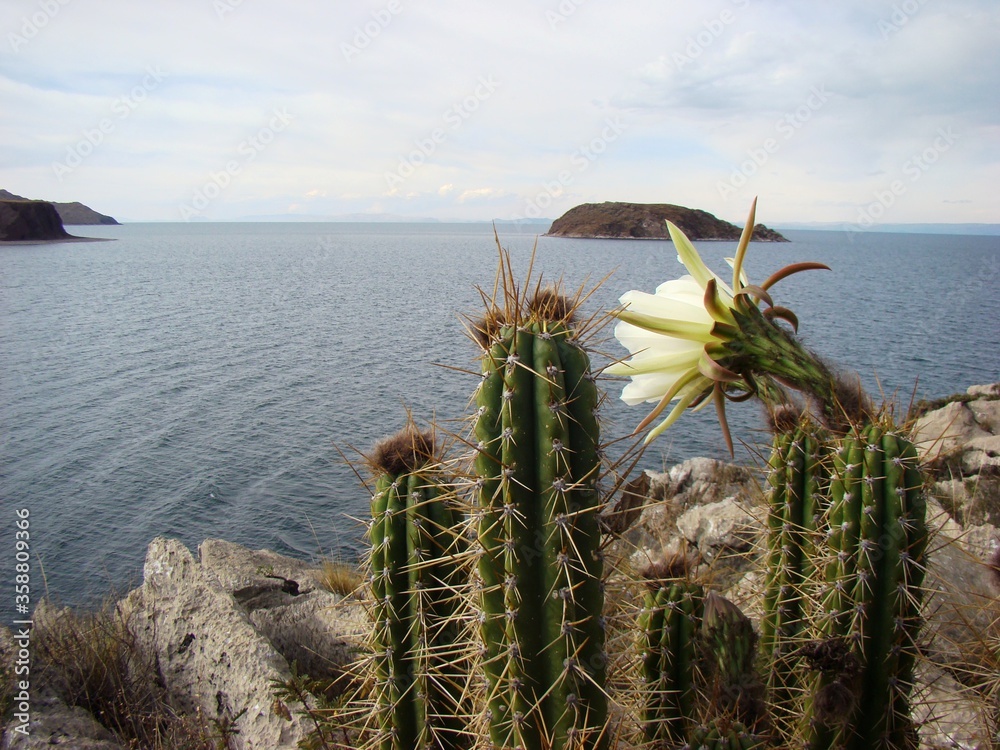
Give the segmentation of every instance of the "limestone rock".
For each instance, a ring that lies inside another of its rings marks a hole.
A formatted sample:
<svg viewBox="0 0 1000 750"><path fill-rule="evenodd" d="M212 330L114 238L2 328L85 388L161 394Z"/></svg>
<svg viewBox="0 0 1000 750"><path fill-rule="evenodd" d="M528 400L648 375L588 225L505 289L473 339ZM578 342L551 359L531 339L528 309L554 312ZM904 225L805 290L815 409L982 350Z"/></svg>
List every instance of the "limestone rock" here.
<svg viewBox="0 0 1000 750"><path fill-rule="evenodd" d="M966 476L975 474L988 473L1000 474L1000 435L985 435L971 438L965 444L962 451L961 469Z"/></svg>
<svg viewBox="0 0 1000 750"><path fill-rule="evenodd" d="M957 451L974 438L988 437L989 433L978 424L974 413L966 403L956 401L948 404L942 408L928 413L919 418L914 426L912 439L924 461L932 461Z"/></svg>
<svg viewBox="0 0 1000 750"><path fill-rule="evenodd" d="M299 671L317 679L341 680L347 665L351 662L367 631L365 614L360 601L331 593L318 585L316 569L304 562L266 550L253 551L225 540L211 539L203 542L199 549L202 568L233 596L258 631L265 636L289 664L296 662Z"/></svg>
<svg viewBox="0 0 1000 750"><path fill-rule="evenodd" d="M676 520L691 507L713 504L731 498L748 507L753 501L754 476L748 469L709 458L693 458L672 467L665 473L650 472L650 503L643 509L641 517L623 536L624 543L635 549L647 551L652 559L662 559L661 551L673 551L679 536Z"/></svg>
<svg viewBox="0 0 1000 750"><path fill-rule="evenodd" d="M236 600L220 586L217 577L206 572L180 541L156 538L149 546L144 567L144 583L119 603L119 609L143 650L154 655L171 704L180 713L200 712L205 718L232 719L246 709L237 724L240 733L233 740L239 750L276 750L294 747L306 734L306 728L298 716L289 721L273 712L272 682L290 677L289 666L268 640L256 630Z"/></svg>
<svg viewBox="0 0 1000 750"><path fill-rule="evenodd" d="M995 435L1000 433L1000 397L993 396L993 400L989 400L982 398L969 402L968 406L979 426L985 430ZM997 384L999 391L1000 389L1000 384Z"/></svg>
<svg viewBox="0 0 1000 750"><path fill-rule="evenodd" d="M912 717L919 726L920 748L927 750L978 750L989 747L988 730L984 725L982 700L973 691L962 685L943 669L927 662L919 662L916 671L916 682L918 686L912 698Z"/></svg>
<svg viewBox="0 0 1000 750"><path fill-rule="evenodd" d="M124 750L124 748L106 728L99 724L89 712L81 708L68 706L52 694L32 695L30 726L28 735L15 731L13 722L8 726L0 746L4 750L45 750L52 747L61 747L67 750Z"/></svg>
<svg viewBox="0 0 1000 750"><path fill-rule="evenodd" d="M971 396L986 397L1000 398L1000 383L994 383L990 384L972 385L967 390L967 394Z"/></svg>
<svg viewBox="0 0 1000 750"><path fill-rule="evenodd" d="M731 497L718 502L692 507L677 519L677 526L684 538L696 547L703 558L709 562L725 550L736 552L744 552L751 549L762 525L747 509L736 502L735 498Z"/></svg>

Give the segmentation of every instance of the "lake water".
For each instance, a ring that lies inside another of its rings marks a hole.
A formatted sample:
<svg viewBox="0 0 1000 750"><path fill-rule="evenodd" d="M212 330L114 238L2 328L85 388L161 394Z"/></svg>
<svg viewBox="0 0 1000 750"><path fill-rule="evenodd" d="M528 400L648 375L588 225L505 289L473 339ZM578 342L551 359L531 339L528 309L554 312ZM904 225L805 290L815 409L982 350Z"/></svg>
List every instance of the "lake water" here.
<svg viewBox="0 0 1000 750"><path fill-rule="evenodd" d="M156 535L178 537L193 548L207 536L300 556L356 557L368 494L336 448L353 457L402 425L408 408L419 423L432 419L457 432L477 380L476 347L465 337L461 317L482 309L477 286L491 289L498 257L489 224L135 224L118 227L78 227L78 234L115 238L114 242L1 247L0 402L2 453L0 460L0 581L12 581L15 508L30 508L34 602L41 593L43 572L48 591L64 603L84 603L138 582L146 544ZM748 275L757 282L788 262L819 259L834 270L796 275L774 288L775 302L797 311L804 341L836 362L859 371L866 385L908 402L916 382L917 397L936 397L1000 379L1000 237L789 231L790 244L753 244L747 260ZM538 238L535 271L574 289L613 274L584 305L584 314L609 310L629 288L648 290L683 271L669 242ZM642 466L659 469L694 455L726 456L712 409L684 417L645 453ZM646 413L618 401L619 383L607 382L605 436L624 436ZM525 275L537 229L499 228L517 275ZM740 403L729 410L734 436L750 443L764 439L758 407ZM703 256L722 276L736 243L698 243ZM624 356L608 327L598 348L612 356ZM13 599L6 582L0 612L8 621ZM738 447L738 460L751 461L753 448Z"/></svg>

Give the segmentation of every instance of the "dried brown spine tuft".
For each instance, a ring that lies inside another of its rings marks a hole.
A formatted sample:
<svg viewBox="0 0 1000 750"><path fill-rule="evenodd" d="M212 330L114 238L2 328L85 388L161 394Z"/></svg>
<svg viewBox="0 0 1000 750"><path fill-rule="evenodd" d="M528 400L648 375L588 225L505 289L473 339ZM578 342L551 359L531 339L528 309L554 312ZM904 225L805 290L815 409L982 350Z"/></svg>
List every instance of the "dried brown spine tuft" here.
<svg viewBox="0 0 1000 750"><path fill-rule="evenodd" d="M686 555L679 553L674 553L661 560L652 562L643 569L640 574L649 588L656 590L663 582L682 579L687 579L694 568L694 562Z"/></svg>
<svg viewBox="0 0 1000 750"><path fill-rule="evenodd" d="M385 473L396 476L413 472L437 458L437 446L432 432L419 430L411 425L391 436L381 439L374 447L369 458L375 473Z"/></svg>
<svg viewBox="0 0 1000 750"><path fill-rule="evenodd" d="M530 313L539 319L554 322L562 322L571 327L575 322L575 307L568 298L563 295L554 287L548 287L538 290L530 301L528 307Z"/></svg>

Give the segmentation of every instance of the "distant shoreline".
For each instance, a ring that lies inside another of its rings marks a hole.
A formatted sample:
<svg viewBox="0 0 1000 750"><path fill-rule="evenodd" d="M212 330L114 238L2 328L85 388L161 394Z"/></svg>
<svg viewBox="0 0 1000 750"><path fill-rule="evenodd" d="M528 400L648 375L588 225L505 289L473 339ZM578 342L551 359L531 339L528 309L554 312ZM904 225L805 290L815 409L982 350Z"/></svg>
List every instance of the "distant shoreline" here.
<svg viewBox="0 0 1000 750"><path fill-rule="evenodd" d="M36 245L47 244L68 243L117 241L117 238L81 237L71 236L66 238L48 239L16 240L0 240L0 246Z"/></svg>

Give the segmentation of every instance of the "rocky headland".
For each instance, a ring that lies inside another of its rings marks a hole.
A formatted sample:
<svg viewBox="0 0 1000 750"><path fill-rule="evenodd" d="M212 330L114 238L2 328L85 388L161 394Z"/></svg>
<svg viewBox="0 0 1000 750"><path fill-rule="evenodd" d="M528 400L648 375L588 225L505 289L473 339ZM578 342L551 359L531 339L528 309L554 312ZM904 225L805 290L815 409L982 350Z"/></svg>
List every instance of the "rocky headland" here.
<svg viewBox="0 0 1000 750"><path fill-rule="evenodd" d="M111 216L102 214L79 202L49 202L56 210L64 225L119 225L118 221ZM6 190L0 188L0 200L7 201L27 201L32 200L13 194Z"/></svg>
<svg viewBox="0 0 1000 750"><path fill-rule="evenodd" d="M18 201L0 200L0 242L53 241L71 239L71 235L66 232L61 219L52 204L41 201Z"/></svg>
<svg viewBox="0 0 1000 750"><path fill-rule="evenodd" d="M115 610L128 629L137 661L145 661L154 676L152 685L178 714L203 716L217 722L238 716L238 730L227 748L292 749L310 733L309 724L274 695L274 682L290 679L293 661L301 671L331 683L334 693L362 645L367 630L364 595L336 595L321 585L317 567L265 550L255 551L221 540L205 540L194 555L179 541L157 537L147 548L143 584L118 602ZM922 611L925 620L913 707L923 750L986 750L1000 713L996 691L996 646L1000 641L1000 570L1000 383L969 388L967 393L937 405L914 421L911 436L932 479L928 487L928 526L933 530ZM647 472L648 490L640 516L608 552L626 575L683 549L712 587L734 602L755 621L760 617L765 504L759 468L695 457L661 473ZM34 694L30 737L7 731L2 748L42 748L54 745L91 750L119 750L125 746L58 685L38 685ZM69 613L42 602L34 614L36 631L50 626ZM0 630L0 673L13 652L10 633Z"/></svg>
<svg viewBox="0 0 1000 750"><path fill-rule="evenodd" d="M692 240L714 240L737 241L741 236L742 228L720 219L705 211L669 204L645 204L618 202L606 202L598 204L583 204L568 211L553 223L546 236L577 238L653 239L669 239L666 220L673 222ZM789 241L779 233L758 223L754 228L752 236L753 241L784 242Z"/></svg>

